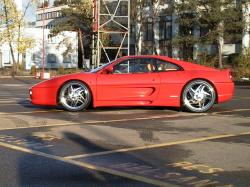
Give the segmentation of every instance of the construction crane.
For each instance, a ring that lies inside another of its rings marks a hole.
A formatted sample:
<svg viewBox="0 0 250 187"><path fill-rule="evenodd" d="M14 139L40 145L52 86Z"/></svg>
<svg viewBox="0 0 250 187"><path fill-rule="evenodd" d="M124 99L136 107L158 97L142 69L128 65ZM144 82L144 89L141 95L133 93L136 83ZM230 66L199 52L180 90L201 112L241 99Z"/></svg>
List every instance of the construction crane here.
<svg viewBox="0 0 250 187"><path fill-rule="evenodd" d="M92 45L92 62L96 68L101 65L112 61L122 56L130 54L130 0L93 0L93 28L94 34L92 40L93 40Z"/></svg>

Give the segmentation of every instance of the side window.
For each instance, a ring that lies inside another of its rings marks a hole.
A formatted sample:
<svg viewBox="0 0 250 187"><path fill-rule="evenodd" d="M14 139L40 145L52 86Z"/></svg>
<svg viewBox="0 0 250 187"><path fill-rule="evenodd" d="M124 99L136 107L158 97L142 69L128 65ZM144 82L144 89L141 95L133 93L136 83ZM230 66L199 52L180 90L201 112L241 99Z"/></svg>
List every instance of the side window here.
<svg viewBox="0 0 250 187"><path fill-rule="evenodd" d="M156 71L156 67L154 59L146 58L138 58L136 59L130 59L120 62L122 63L116 64L113 68L113 73L115 74L119 74L136 73L148 73Z"/></svg>
<svg viewBox="0 0 250 187"><path fill-rule="evenodd" d="M113 74L124 74L129 73L128 69L129 70L128 66L129 68L129 60L124 60L126 61L123 61L117 64L113 67Z"/></svg>
<svg viewBox="0 0 250 187"><path fill-rule="evenodd" d="M160 72L175 71L181 70L182 69L178 66L172 63L164 61L157 59L156 58L157 70Z"/></svg>

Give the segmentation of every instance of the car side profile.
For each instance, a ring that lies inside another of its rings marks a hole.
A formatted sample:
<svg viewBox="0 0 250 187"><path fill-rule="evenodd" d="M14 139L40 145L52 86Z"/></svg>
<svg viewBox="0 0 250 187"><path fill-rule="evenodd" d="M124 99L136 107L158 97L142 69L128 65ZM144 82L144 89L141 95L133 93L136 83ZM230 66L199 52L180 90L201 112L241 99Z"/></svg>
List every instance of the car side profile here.
<svg viewBox="0 0 250 187"><path fill-rule="evenodd" d="M234 90L234 84L229 70L219 70L183 61L177 60L164 56L127 56L104 65L89 72L85 72L57 77L37 84L30 89L31 102L36 105L48 105L53 106L62 105L66 110L73 111L80 111L86 109L90 104L94 107L107 106L165 106L182 107L192 112L207 112L216 103L222 103L228 101L232 98Z"/></svg>

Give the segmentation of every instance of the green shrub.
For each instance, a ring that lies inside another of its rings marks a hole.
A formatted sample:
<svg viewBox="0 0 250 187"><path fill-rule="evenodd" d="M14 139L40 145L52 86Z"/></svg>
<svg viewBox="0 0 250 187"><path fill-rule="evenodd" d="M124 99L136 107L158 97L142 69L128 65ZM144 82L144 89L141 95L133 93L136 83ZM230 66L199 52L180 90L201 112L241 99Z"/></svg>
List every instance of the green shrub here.
<svg viewBox="0 0 250 187"><path fill-rule="evenodd" d="M60 75L64 75L65 74L65 70L63 66L60 66L58 69L58 74Z"/></svg>
<svg viewBox="0 0 250 187"><path fill-rule="evenodd" d="M243 51L240 55L238 59L236 60L235 65L234 71L234 75L236 79L239 79L243 77L247 77L250 78L250 50L249 48L244 50Z"/></svg>
<svg viewBox="0 0 250 187"><path fill-rule="evenodd" d="M36 70L36 66L34 64L31 68L30 73L31 75L35 75Z"/></svg>

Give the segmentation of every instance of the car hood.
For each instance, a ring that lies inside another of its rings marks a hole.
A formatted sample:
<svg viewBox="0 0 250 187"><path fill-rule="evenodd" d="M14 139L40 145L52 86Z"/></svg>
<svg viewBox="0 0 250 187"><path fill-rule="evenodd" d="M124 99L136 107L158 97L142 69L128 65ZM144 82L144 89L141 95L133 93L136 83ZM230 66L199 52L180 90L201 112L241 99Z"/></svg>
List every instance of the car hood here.
<svg viewBox="0 0 250 187"><path fill-rule="evenodd" d="M88 76L93 75L93 73L85 72L80 72L82 73L77 73L64 75L52 78L48 80L43 81L33 86L32 88L35 87L55 87L64 83L65 82L67 82L69 80L84 80L86 77L86 80Z"/></svg>

